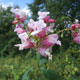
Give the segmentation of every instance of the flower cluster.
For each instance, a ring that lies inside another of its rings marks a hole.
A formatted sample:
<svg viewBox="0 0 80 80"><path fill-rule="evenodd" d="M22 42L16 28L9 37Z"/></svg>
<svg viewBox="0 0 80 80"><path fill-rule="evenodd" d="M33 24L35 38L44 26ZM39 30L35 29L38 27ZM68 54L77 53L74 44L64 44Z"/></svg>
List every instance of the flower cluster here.
<svg viewBox="0 0 80 80"><path fill-rule="evenodd" d="M80 27L79 20L75 19L75 20L74 24L71 25L72 35L74 39L73 40L75 43L80 44Z"/></svg>
<svg viewBox="0 0 80 80"><path fill-rule="evenodd" d="M14 21L11 23L15 24L16 28L15 26L14 32L16 32L18 36L21 40L21 44L16 44L15 46L19 47L19 50L27 49L28 48L32 48L32 47L37 50L38 50L39 53L43 56L48 57L48 59L52 59L52 55L49 53L51 53L52 45L53 47L56 43L57 44L61 46L61 43L58 39L58 35L56 34L52 34L53 31L54 33L53 29L55 21L54 19L50 18L50 16L47 16L51 13L47 12L40 12L39 10L38 15L39 16L37 21L35 21L32 19L30 19L30 20L27 25L28 26L25 26L25 24L24 23L28 14L24 11L17 9L12 9L11 11L14 13L15 17ZM25 27L28 29L26 31Z"/></svg>

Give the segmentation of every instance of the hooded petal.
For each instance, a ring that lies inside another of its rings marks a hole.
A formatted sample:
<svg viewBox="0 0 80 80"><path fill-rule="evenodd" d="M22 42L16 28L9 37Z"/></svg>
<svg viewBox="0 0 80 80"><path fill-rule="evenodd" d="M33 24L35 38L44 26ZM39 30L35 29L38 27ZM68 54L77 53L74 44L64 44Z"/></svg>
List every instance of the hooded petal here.
<svg viewBox="0 0 80 80"><path fill-rule="evenodd" d="M20 33L26 32L26 30L21 28L15 28L14 32L17 32L17 34L22 34Z"/></svg>
<svg viewBox="0 0 80 80"><path fill-rule="evenodd" d="M60 44L60 41L58 41L58 35L56 34L52 34L46 37L45 38L41 43L42 45L46 47L50 47L54 45L56 42L56 44Z"/></svg>
<svg viewBox="0 0 80 80"><path fill-rule="evenodd" d="M49 60L52 60L52 55L50 53L51 48L47 48L41 47L42 48L38 48L39 53L43 56L46 57L48 57Z"/></svg>

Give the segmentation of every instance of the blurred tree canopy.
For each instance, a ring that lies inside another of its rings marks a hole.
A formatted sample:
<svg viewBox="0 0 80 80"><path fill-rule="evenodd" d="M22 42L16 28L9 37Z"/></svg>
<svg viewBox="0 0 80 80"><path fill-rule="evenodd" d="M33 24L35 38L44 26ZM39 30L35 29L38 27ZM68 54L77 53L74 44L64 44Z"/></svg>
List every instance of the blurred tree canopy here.
<svg viewBox="0 0 80 80"><path fill-rule="evenodd" d="M14 15L10 12L11 8L11 7L6 8L8 9L2 8L2 6L0 6L0 55L4 55L3 56L11 54L12 55L13 54L17 55L15 54L26 53L23 51L16 50L18 49L13 46L18 43L20 41L17 37L16 33L13 32L15 27L16 26L12 25L12 22L14 18Z"/></svg>
<svg viewBox="0 0 80 80"><path fill-rule="evenodd" d="M67 16L70 18L72 19L70 20L74 21L75 18L78 18L79 20L80 16L80 11L79 6L80 8L80 0L34 0L33 3L29 4L28 5L31 10L33 14L33 16L32 14L33 18L36 18L37 14L37 13L39 10L42 11L49 11L52 18L53 17L55 19L57 19L55 20L59 22L63 19L61 19L64 15L64 17Z"/></svg>

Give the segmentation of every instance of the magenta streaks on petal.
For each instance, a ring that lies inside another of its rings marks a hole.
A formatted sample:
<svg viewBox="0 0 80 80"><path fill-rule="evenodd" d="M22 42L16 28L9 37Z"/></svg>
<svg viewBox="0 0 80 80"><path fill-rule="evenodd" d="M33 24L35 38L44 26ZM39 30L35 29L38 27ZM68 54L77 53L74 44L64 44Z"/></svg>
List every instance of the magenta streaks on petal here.
<svg viewBox="0 0 80 80"><path fill-rule="evenodd" d="M50 16L47 16L43 19L45 23L48 23Z"/></svg>
<svg viewBox="0 0 80 80"><path fill-rule="evenodd" d="M46 33L47 29L45 28L43 28L42 31L39 32L38 35L39 38L42 38L46 36Z"/></svg>
<svg viewBox="0 0 80 80"><path fill-rule="evenodd" d="M56 21L53 19L49 19L49 23L54 23Z"/></svg>
<svg viewBox="0 0 80 80"><path fill-rule="evenodd" d="M15 28L14 32L18 32L16 33L20 34L24 32L26 32L26 30L21 28Z"/></svg>

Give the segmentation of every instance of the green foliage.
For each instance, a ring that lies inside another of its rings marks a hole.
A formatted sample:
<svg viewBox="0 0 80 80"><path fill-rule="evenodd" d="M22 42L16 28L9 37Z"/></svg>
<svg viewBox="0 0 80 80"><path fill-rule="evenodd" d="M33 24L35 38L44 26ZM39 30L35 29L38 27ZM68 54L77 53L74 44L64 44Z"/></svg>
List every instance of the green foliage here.
<svg viewBox="0 0 80 80"><path fill-rule="evenodd" d="M31 68L30 68L26 71L22 77L22 80L29 80L27 75L28 75L29 72L33 70L32 66Z"/></svg>
<svg viewBox="0 0 80 80"><path fill-rule="evenodd" d="M26 80L80 80L80 64L79 66L80 62L80 50L74 46L73 48L70 48L63 52L55 54L53 54L53 59L54 60L50 61L43 59L39 60L41 61L40 66L35 56L33 57L30 55L33 53L29 53L24 56L23 54L23 56L21 55L15 56L14 58L10 56L6 57L4 57L0 58L0 80L7 80L5 79L12 80L23 80L21 79ZM31 68L32 66L33 68L33 69Z"/></svg>

